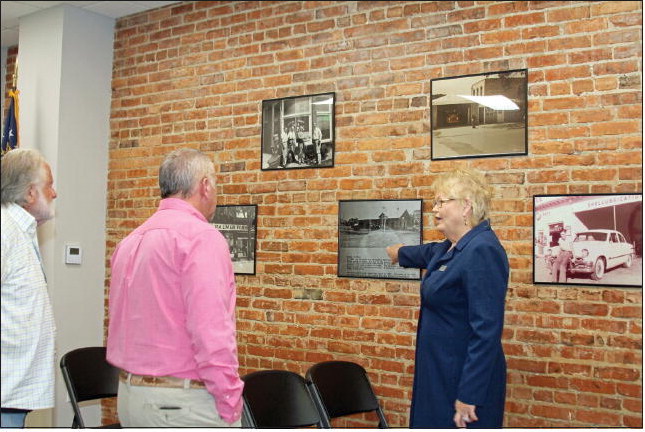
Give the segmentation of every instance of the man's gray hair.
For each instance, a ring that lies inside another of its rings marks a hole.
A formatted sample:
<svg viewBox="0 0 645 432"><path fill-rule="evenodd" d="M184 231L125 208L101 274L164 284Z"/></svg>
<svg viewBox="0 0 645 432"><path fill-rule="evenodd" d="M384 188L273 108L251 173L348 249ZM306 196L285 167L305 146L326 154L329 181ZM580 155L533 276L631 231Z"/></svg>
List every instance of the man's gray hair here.
<svg viewBox="0 0 645 432"><path fill-rule="evenodd" d="M46 161L40 152L34 149L14 149L2 156L1 165L1 202L2 206L14 203L21 206L27 203L27 195L31 185L36 184L44 180L45 169Z"/></svg>
<svg viewBox="0 0 645 432"><path fill-rule="evenodd" d="M214 167L212 162L207 155L198 150L187 148L176 150L167 155L165 159L162 163L159 170L159 183L162 199L179 194L182 198L186 198L190 196L201 179L207 176L214 178Z"/></svg>

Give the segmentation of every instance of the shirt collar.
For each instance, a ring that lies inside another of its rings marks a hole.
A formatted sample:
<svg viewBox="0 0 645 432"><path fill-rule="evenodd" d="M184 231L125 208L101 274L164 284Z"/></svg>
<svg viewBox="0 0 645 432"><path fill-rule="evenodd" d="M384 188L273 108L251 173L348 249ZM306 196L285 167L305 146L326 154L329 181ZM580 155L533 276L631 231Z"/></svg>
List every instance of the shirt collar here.
<svg viewBox="0 0 645 432"><path fill-rule="evenodd" d="M460 250L464 248L474 237L485 231L491 230L490 221L488 220L484 220L469 231L457 242L455 248Z"/></svg>
<svg viewBox="0 0 645 432"><path fill-rule="evenodd" d="M37 222L34 216L29 213L29 212L19 205L14 203L10 203L6 208L8 213L16 223L21 230L26 233L30 235L35 235L37 226Z"/></svg>
<svg viewBox="0 0 645 432"><path fill-rule="evenodd" d="M181 199L177 198L166 198L161 200L159 204L158 211L165 210L177 210L192 214L193 215L206 222L208 222L203 214L198 211L194 206L187 202Z"/></svg>

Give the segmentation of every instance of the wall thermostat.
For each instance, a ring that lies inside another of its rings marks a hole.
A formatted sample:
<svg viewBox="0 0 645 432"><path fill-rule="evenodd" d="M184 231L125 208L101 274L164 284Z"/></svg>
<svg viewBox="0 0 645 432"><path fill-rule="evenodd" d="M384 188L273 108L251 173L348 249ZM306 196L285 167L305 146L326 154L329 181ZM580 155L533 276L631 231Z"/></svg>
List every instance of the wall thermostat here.
<svg viewBox="0 0 645 432"><path fill-rule="evenodd" d="M82 250L80 245L76 244L67 244L65 247L65 264L71 264L80 265L82 262Z"/></svg>

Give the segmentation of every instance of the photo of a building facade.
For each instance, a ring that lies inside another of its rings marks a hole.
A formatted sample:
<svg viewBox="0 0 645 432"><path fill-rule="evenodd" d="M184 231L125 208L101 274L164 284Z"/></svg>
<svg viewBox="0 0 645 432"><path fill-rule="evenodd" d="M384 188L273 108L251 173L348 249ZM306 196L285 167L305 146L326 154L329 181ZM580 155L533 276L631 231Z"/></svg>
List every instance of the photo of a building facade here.
<svg viewBox="0 0 645 432"><path fill-rule="evenodd" d="M432 93L431 113L432 139L432 159L444 159L522 154L526 154L527 70L518 70L477 75L436 79L431 81Z"/></svg>
<svg viewBox="0 0 645 432"><path fill-rule="evenodd" d="M402 243L409 245L417 245L421 243L422 217L422 200L357 200L353 201L340 201L339 206L339 236L338 275L348 277L360 277L394 279L418 279L420 275L419 269L407 269L391 264L383 245Z"/></svg>

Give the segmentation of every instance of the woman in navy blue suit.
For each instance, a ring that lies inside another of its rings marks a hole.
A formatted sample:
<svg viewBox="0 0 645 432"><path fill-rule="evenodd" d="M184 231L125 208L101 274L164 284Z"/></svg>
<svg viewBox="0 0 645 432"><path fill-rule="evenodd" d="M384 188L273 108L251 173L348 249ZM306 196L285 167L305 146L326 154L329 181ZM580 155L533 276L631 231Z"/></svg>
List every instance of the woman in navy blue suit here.
<svg viewBox="0 0 645 432"><path fill-rule="evenodd" d="M426 269L421 285L421 308L418 325L413 392L410 420L410 428L442 428L461 427L500 428L503 424L506 384L506 363L501 341L504 318L504 307L509 275L508 257L488 222L488 209L492 192L482 175L474 171L461 169L442 174L433 184L434 195L433 210L436 228L445 236L447 240L416 246L392 245L386 250L393 263L406 267Z"/></svg>

